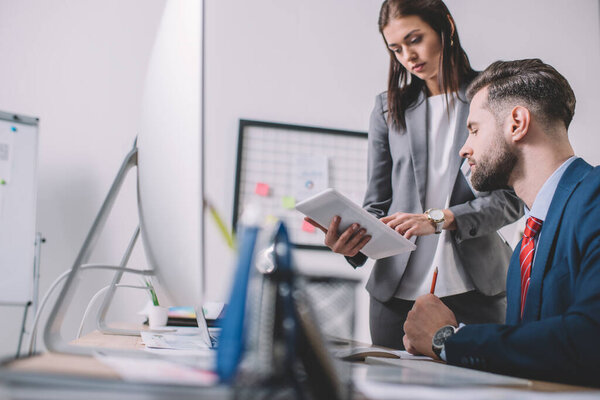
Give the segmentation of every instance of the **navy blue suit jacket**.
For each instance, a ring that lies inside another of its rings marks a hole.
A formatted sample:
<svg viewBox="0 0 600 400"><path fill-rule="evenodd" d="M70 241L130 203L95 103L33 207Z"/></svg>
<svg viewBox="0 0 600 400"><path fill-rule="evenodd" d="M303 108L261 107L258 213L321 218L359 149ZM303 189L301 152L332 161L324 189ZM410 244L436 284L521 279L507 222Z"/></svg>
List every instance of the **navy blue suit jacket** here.
<svg viewBox="0 0 600 400"><path fill-rule="evenodd" d="M509 268L507 282L507 313L505 325L487 324L467 325L447 340L445 348L448 363L500 373L528 378L594 386L600 386L600 167L593 167L581 159L576 159L566 170L558 185L540 234L522 321L520 321L520 285L519 244L513 254Z"/></svg>

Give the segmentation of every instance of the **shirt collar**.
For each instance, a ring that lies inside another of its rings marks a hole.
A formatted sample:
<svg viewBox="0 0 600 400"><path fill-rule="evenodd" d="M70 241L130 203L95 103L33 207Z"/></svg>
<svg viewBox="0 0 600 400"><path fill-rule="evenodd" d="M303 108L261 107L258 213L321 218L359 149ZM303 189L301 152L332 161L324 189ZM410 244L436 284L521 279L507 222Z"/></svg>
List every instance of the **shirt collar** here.
<svg viewBox="0 0 600 400"><path fill-rule="evenodd" d="M532 216L543 221L545 220L553 197L559 182L565 171L574 160L579 157L572 156L559 167L555 171L546 181L538 193L530 211L525 205L525 211L526 217Z"/></svg>

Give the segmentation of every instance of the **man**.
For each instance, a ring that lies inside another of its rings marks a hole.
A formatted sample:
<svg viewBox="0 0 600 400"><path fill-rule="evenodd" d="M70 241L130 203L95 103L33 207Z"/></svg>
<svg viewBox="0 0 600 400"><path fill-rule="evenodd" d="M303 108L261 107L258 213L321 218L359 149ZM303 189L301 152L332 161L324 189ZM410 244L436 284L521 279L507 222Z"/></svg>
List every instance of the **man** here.
<svg viewBox="0 0 600 400"><path fill-rule="evenodd" d="M536 59L492 63L470 86L468 92L471 103L468 122L469 136L460 153L470 163L472 187L481 191L512 187L528 208L529 213L524 237L513 253L507 276L507 309L506 324L476 324L459 326L452 312L434 295L426 295L418 298L405 323L404 345L412 353L420 353L445 360L451 364L529 378L596 386L600 385L600 243L600 168L591 166L575 156L566 133L574 113L575 96L567 80L553 68Z"/></svg>

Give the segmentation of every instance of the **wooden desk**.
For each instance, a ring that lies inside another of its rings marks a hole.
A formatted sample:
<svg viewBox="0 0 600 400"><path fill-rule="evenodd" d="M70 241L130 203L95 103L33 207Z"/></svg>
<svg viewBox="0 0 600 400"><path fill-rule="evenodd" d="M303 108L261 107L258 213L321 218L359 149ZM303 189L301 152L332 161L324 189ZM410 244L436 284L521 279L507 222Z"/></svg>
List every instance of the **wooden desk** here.
<svg viewBox="0 0 600 400"><path fill-rule="evenodd" d="M43 354L12 361L6 367L15 371L33 373L42 373L47 372L59 375L67 375L77 377L81 377L113 379L120 380L119 375L113 370L92 357L53 353L43 353ZM91 333L75 341L72 343L79 346L112 348L117 349L135 349L144 350L145 346L141 341L141 337L137 336L128 336L106 335L97 331Z"/></svg>
<svg viewBox="0 0 600 400"><path fill-rule="evenodd" d="M522 386L516 386L512 387L508 386L501 386L504 388L510 388L535 392L573 392L598 391L598 398L600 398L600 389L566 384L535 380L528 380L532 384L526 387ZM424 360L413 360L413 362L431 362L443 365L447 364L443 361L434 360L430 359ZM356 347L369 347L373 345L354 341L353 342ZM341 338L336 338L334 339L340 343L348 342ZM468 371L470 369L463 368Z"/></svg>
<svg viewBox="0 0 600 400"><path fill-rule="evenodd" d="M121 390L125 390L133 384L124 382L116 372L93 357L49 353L45 353L40 355L12 361L2 366L3 373L0 373L0 385L10 388L10 379L22 377L25 383L28 377L46 377L46 382L51 382L55 378L67 385L66 378L84 385L94 382L103 382L105 386L109 384L111 392L115 393ZM119 349L133 349L144 350L140 337L108 335L95 331L76 341L75 344L82 346L94 346ZM208 388L189 387L180 391L175 395L170 392L162 394L174 398L180 399L195 398L228 398L231 393L223 387L212 390ZM532 385L528 387L519 387L515 389L539 392L570 392L594 390L589 388L538 381L532 381ZM91 400L97 391L93 391L92 396L86 395L86 400ZM156 398L156 392L152 392L151 396L146 398ZM433 361L416 360L413 362L431 362ZM99 398L106 398L106 393L100 393L104 396Z"/></svg>
<svg viewBox="0 0 600 400"><path fill-rule="evenodd" d="M7 362L0 367L0 399L49 399L56 400L83 399L87 400L132 399L140 400L149 399L189 400L208 399L231 399L231 389L222 385L211 387L154 384L126 382L112 369L93 357L52 353L45 353ZM141 351L145 348L140 337L130 336L106 335L96 331L72 343L78 346L90 346L123 350L137 350Z"/></svg>

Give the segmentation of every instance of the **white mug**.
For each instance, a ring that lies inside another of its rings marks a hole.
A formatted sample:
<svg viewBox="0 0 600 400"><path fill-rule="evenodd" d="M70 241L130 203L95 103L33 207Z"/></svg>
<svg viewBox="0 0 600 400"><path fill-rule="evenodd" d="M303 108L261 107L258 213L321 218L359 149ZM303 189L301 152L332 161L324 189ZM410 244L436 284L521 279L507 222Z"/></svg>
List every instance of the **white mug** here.
<svg viewBox="0 0 600 400"><path fill-rule="evenodd" d="M168 317L168 307L158 306L151 306L148 317L149 319L149 327L152 329L166 326Z"/></svg>

